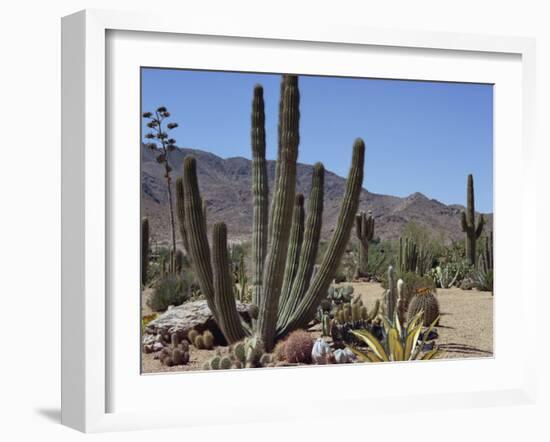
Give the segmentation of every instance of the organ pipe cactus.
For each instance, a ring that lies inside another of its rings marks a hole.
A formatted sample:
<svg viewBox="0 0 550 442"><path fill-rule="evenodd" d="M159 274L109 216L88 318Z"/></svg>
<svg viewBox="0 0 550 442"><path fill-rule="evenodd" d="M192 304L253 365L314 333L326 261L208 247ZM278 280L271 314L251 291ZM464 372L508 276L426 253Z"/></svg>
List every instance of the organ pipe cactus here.
<svg viewBox="0 0 550 442"><path fill-rule="evenodd" d="M196 160L189 156L184 159L183 190L182 195L184 228L187 233L189 251L201 289L216 320L229 343L234 343L249 334L257 335L265 350L270 352L276 340L297 329L305 327L315 315L318 306L324 298L348 242L362 188L365 145L359 138L354 142L352 162L337 224L322 262L313 276L321 229L324 191L324 166L318 162L314 167L306 217L303 197L296 194L296 168L299 139L299 97L298 80L296 76L287 75L282 78L279 120L279 142L275 184L268 223L268 195L265 153L265 120L262 87L257 85L254 91L252 109L252 152L253 230L252 277L253 303L258 306L258 314L251 330L236 314L236 308L227 291L228 260L222 250L227 235L225 225L214 225L212 255L209 246L197 179Z"/></svg>
<svg viewBox="0 0 550 442"><path fill-rule="evenodd" d="M485 222L483 215L480 215L476 226L475 215L474 188L473 176L469 173L467 181L467 207L465 212L463 211L461 215L461 226L466 235L466 255L470 265L475 266L476 262L476 242L482 233Z"/></svg>
<svg viewBox="0 0 550 442"><path fill-rule="evenodd" d="M355 224L355 230L358 241L358 262L357 277L368 277L368 257L369 243L373 238L375 224L373 216L369 213L368 215L363 211L356 215Z"/></svg>

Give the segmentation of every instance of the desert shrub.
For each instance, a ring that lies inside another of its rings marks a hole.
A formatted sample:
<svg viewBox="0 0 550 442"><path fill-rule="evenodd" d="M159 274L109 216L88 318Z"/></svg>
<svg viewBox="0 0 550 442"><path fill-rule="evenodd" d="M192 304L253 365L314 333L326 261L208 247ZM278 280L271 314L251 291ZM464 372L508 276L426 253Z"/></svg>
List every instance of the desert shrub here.
<svg viewBox="0 0 550 442"><path fill-rule="evenodd" d="M311 354L314 342L310 334L303 330L296 330L289 335L285 342L284 348L285 360L292 363L302 363L307 364L311 363Z"/></svg>
<svg viewBox="0 0 550 442"><path fill-rule="evenodd" d="M473 281L474 285L478 290L483 291L493 291L493 271L475 270L471 274Z"/></svg>
<svg viewBox="0 0 550 442"><path fill-rule="evenodd" d="M152 309L156 311L164 311L170 306L176 306L180 305L188 299L189 295L189 287L187 281L180 276L169 274L159 280L154 290L154 292L149 304Z"/></svg>

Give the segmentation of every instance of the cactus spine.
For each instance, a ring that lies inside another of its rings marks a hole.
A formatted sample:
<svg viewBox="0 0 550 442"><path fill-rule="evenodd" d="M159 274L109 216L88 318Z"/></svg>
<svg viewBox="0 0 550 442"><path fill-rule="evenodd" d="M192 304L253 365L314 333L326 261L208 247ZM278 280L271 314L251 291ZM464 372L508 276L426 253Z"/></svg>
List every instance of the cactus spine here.
<svg viewBox="0 0 550 442"><path fill-rule="evenodd" d="M235 300L226 295L226 281L223 277L228 268L221 252L226 233L225 225L215 227L213 258L211 262L205 222L197 180L195 158L187 157L184 162L183 192L184 222L189 244L189 251L203 294L227 340L232 343L239 337L252 333L257 344L263 346L263 351L271 351L276 339L306 325L313 317L328 288L347 245L357 210L362 187L365 149L364 142L358 138L354 143L351 167L337 224L322 263L312 277L320 237L324 190L324 167L319 163L315 165L312 180L312 189L309 197L307 217L304 226L303 197L296 195L296 167L299 139L299 101L298 78L294 76L282 76L279 120L279 142L275 181L269 224L267 220L267 184L265 158L265 137L262 88L258 85L254 91L252 118L253 187L253 304L258 306L258 314L251 330L244 326L236 314Z"/></svg>
<svg viewBox="0 0 550 442"><path fill-rule="evenodd" d="M374 229L374 217L369 213L368 215L363 211L356 215L355 224L355 230L358 241L358 260L357 277L368 277L368 258L369 242L373 239Z"/></svg>
<svg viewBox="0 0 550 442"><path fill-rule="evenodd" d="M143 218L141 226L141 281L142 285L146 285L148 278L149 252L149 223L147 218Z"/></svg>
<svg viewBox="0 0 550 442"><path fill-rule="evenodd" d="M461 225L462 229L466 234L466 254L471 266L476 264L476 242L482 233L485 222L483 215L480 215L476 226L475 217L474 186L473 177L470 173L467 180L467 205L466 212L463 211L461 215Z"/></svg>

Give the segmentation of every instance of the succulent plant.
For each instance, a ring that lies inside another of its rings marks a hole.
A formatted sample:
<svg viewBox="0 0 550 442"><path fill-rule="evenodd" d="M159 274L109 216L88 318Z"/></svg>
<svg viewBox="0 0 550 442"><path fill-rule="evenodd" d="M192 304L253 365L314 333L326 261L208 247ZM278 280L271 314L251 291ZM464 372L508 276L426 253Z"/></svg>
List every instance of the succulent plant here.
<svg viewBox="0 0 550 442"><path fill-rule="evenodd" d="M409 304L408 315L409 320L421 312L423 320L422 322L424 326L428 326L434 322L440 315L439 307L439 303L434 293L429 289L425 289L415 294Z"/></svg>
<svg viewBox="0 0 550 442"><path fill-rule="evenodd" d="M193 342L195 347L198 349L205 349L204 339L203 335L197 335L194 340Z"/></svg>
<svg viewBox="0 0 550 442"><path fill-rule="evenodd" d="M404 361L415 360L420 359L425 360L432 359L439 355L439 350L435 346L429 352L421 353L425 347L425 341L438 319L429 325L428 330L422 334L422 314L420 312L410 319L408 323L401 323L396 313L394 322L391 322L386 319L384 335L382 339L375 336L367 330L361 330L353 331L357 338L361 340L369 348L366 352L352 346L348 347L360 361L373 362Z"/></svg>
<svg viewBox="0 0 550 442"><path fill-rule="evenodd" d="M303 213L303 197L296 195L296 165L299 141L299 100L298 77L286 74L282 79L279 119L279 144L271 211L268 210L268 197L263 90L260 86L255 86L252 107L252 182L253 204L252 253L252 302L260 309L251 330L242 322L236 309L232 287L228 284L229 262L227 258L226 227L222 222L214 226L213 248L211 252L206 231L206 223L197 179L196 160L189 156L185 158L182 185L177 201L188 243L188 250L198 280L209 307L229 344L240 341L249 334L258 334L266 350L270 351L276 342L294 330L305 327L314 317L336 271L348 242L362 187L365 145L359 138L354 144L352 162L339 217L326 253L314 277L312 277L320 239L324 192L324 166L318 162L314 167L306 217Z"/></svg>
<svg viewBox="0 0 550 442"><path fill-rule="evenodd" d="M188 331L187 336L187 340L194 345L195 340L198 335L199 337L199 333L196 329L192 329Z"/></svg>
<svg viewBox="0 0 550 442"><path fill-rule="evenodd" d="M187 341L181 339L179 333L173 333L171 336L171 344L163 348L160 353L159 358L160 362L166 366L183 365L187 364L190 360L189 345Z"/></svg>
<svg viewBox="0 0 550 442"><path fill-rule="evenodd" d="M332 352L330 347L323 338L318 338L314 343L311 354L311 358L313 363L321 365L327 364L331 361L332 357Z"/></svg>
<svg viewBox="0 0 550 442"><path fill-rule="evenodd" d="M286 340L285 345L285 360L291 363L300 363L307 364L311 363L311 354L314 342L310 334L304 330L296 330L290 334Z"/></svg>
<svg viewBox="0 0 550 442"><path fill-rule="evenodd" d="M473 175L469 173L467 180L467 204L466 211L461 213L461 226L466 235L466 255L469 261L470 265L474 266L476 263L476 241L481 235L485 222L483 215L480 215L476 226L475 215L474 186Z"/></svg>
<svg viewBox="0 0 550 442"><path fill-rule="evenodd" d="M214 337L212 333L208 330L207 330L202 334L204 347L206 349L212 349L214 346Z"/></svg>
<svg viewBox="0 0 550 442"><path fill-rule="evenodd" d="M363 211L356 215L355 224L355 230L358 241L358 256L357 277L361 278L368 277L368 257L369 243L373 238L375 224L374 219L371 213L367 214Z"/></svg>

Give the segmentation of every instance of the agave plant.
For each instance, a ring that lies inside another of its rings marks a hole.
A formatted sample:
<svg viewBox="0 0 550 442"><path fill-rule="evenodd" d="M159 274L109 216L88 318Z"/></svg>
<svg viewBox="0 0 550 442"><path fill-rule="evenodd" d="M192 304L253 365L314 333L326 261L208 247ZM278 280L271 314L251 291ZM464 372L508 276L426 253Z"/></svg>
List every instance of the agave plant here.
<svg viewBox="0 0 550 442"><path fill-rule="evenodd" d="M386 317L383 317L384 327L384 336L381 341L367 330L354 330L350 332L367 345L370 351L365 352L353 347L348 347L361 361L372 362L406 361L415 360L427 360L435 358L439 353L439 349L435 348L422 354L426 339L437 322L438 318L432 323L424 333L422 333L423 324L422 323L423 312L419 311L407 324L402 324L396 311L393 323Z"/></svg>

